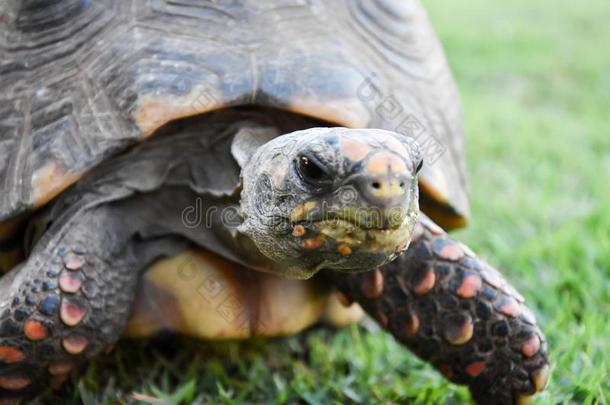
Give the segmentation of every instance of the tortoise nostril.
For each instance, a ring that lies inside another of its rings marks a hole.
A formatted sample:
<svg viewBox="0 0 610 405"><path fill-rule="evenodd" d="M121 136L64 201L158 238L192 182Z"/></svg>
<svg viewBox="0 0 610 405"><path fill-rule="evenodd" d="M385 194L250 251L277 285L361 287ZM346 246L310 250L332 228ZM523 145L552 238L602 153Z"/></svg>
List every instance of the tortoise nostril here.
<svg viewBox="0 0 610 405"><path fill-rule="evenodd" d="M399 187L401 188L404 188L405 184L404 181L402 181L399 183Z"/></svg>
<svg viewBox="0 0 610 405"><path fill-rule="evenodd" d="M381 189L381 183L377 181L372 183L372 187L377 190Z"/></svg>

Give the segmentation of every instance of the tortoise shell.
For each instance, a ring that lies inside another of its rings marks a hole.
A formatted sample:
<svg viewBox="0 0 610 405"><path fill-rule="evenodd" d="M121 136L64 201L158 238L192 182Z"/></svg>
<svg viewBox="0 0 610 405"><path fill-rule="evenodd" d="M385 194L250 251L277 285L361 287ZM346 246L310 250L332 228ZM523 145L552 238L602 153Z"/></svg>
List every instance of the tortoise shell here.
<svg viewBox="0 0 610 405"><path fill-rule="evenodd" d="M245 105L277 108L347 127L368 127L392 130L415 138L423 148L426 163L420 179L422 210L448 229L465 225L468 214L460 108L456 88L441 47L419 1L393 0L324 1L320 0L232 1L101 0L93 2L82 0L9 0L0 10L0 118L0 177L3 192L0 198L0 242L12 237L28 214L50 201L99 163L150 137L162 126L171 121L224 108Z"/></svg>

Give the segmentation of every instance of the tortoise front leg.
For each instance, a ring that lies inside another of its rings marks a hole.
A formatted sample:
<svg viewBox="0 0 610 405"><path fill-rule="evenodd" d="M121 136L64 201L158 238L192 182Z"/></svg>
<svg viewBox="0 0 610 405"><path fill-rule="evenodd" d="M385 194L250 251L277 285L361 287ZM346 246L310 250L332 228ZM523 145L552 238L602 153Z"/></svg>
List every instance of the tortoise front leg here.
<svg viewBox="0 0 610 405"><path fill-rule="evenodd" d="M26 261L0 280L0 399L32 397L48 386L59 387L75 367L99 353L118 339L128 319L133 301L140 268L171 244L165 239L149 242L140 241L129 224L128 215L103 206L75 213L61 223L55 225L42 238Z"/></svg>
<svg viewBox="0 0 610 405"><path fill-rule="evenodd" d="M546 341L530 310L524 306L522 296L510 286L497 271L475 256L468 248L454 241L429 219L422 215L411 245L405 253L393 262L375 271L357 274L349 274L330 271L326 273L338 289L346 302L357 302L399 341L420 357L433 365L446 377L455 383L468 385L475 400L483 404L502 404L527 403L532 395L544 388L549 374L549 367Z"/></svg>

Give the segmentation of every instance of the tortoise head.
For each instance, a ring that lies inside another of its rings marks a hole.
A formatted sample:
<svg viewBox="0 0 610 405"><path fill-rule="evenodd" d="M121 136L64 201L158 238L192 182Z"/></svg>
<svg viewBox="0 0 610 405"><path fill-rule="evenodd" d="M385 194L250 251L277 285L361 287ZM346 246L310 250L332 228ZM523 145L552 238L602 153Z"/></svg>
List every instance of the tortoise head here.
<svg viewBox="0 0 610 405"><path fill-rule="evenodd" d="M244 221L239 229L251 238L263 254L285 268L287 276L306 278L323 268L357 272L371 270L393 259L408 247L418 213L418 197L417 174L423 163L418 146L410 139L392 132L374 129L311 128L278 137L259 147L242 171L241 209Z"/></svg>

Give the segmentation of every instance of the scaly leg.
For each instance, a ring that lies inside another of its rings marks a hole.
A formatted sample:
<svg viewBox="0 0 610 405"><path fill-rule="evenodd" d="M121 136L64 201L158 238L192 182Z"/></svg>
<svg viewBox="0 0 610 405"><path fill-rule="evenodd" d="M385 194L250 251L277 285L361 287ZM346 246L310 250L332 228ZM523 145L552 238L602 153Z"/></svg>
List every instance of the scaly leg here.
<svg viewBox="0 0 610 405"><path fill-rule="evenodd" d="M155 241L140 241L123 214L106 205L77 212L53 227L38 243L26 261L0 280L0 399L31 397L48 386L57 387L65 380L72 369L84 361L94 356L117 340L129 316L140 269L176 242L172 239L159 239Z"/></svg>
<svg viewBox="0 0 610 405"><path fill-rule="evenodd" d="M433 365L452 382L468 385L475 400L482 404L502 404L527 403L533 394L544 389L549 375L547 344L530 310L525 307L521 295L510 286L497 271L475 256L469 249L452 239L429 219L422 215L411 245L405 253L393 262L375 271L358 274L331 272L326 273L338 289L344 302L357 302L399 341L420 357Z"/></svg>

